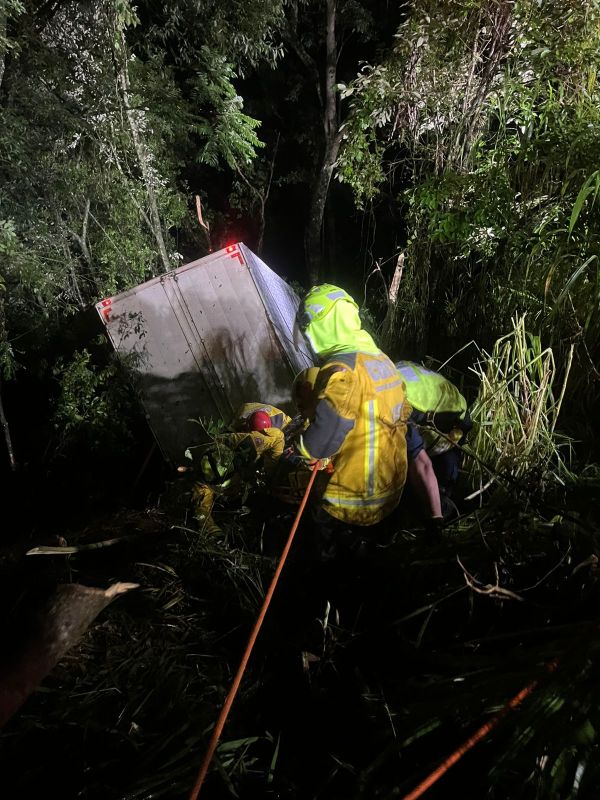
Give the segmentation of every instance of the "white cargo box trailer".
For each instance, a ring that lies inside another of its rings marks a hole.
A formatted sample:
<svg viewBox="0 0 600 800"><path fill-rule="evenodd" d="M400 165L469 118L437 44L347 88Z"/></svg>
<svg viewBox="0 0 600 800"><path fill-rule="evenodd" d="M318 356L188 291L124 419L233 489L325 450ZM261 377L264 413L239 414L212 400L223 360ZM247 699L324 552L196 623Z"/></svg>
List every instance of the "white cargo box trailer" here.
<svg viewBox="0 0 600 800"><path fill-rule="evenodd" d="M183 463L185 449L202 441L205 436L200 426L190 421L202 418L230 422L238 408L245 402L266 402L290 411L291 386L295 373L311 364L310 354L294 342L293 327L299 299L290 286L268 267L241 242L162 275L121 294L101 301L96 307L114 347L131 371L151 428L165 458L173 464Z"/></svg>

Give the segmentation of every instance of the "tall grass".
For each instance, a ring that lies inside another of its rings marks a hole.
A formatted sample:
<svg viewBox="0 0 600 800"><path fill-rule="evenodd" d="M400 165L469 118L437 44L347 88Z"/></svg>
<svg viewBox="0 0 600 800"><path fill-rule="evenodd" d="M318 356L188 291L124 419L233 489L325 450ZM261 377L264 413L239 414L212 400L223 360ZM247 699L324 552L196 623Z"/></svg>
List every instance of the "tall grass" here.
<svg viewBox="0 0 600 800"><path fill-rule="evenodd" d="M543 348L539 337L528 332L525 327L526 315L513 318L513 330L496 341L491 354L481 350L481 357L472 370L479 379L480 388L471 412L475 428L470 441L470 448L474 456L468 460L467 468L472 478L482 486L490 482L495 476L502 475L530 483L537 482L542 484L553 479L563 483L569 478L570 447L571 439L557 432L556 427L567 385L573 354L573 346L569 351L563 369L557 369L552 348ZM560 380L557 396L554 385Z"/></svg>

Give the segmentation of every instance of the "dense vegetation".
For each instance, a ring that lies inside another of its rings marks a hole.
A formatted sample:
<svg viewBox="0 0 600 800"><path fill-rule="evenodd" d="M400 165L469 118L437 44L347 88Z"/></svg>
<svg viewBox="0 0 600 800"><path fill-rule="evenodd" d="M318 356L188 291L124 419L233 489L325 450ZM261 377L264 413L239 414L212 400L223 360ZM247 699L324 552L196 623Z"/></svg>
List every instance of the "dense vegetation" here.
<svg viewBox="0 0 600 800"><path fill-rule="evenodd" d="M594 3L546 3L542 12L537 2L414 2L395 10L382 3L226 3L179 0L163 7L151 2L37 3L3 0L0 24L1 183L0 210L0 361L3 381L55 376L70 387L60 404L57 424L93 424L89 414L105 405L86 402L89 384L106 385L85 353L90 343L64 333L91 303L239 237L301 283L318 276L345 283L360 296L363 279L378 265L389 283L398 252L406 254L390 348L405 354L446 356L472 339L485 346L509 329L514 312L528 312L528 328L542 335L560 358L575 343L572 383L587 418L597 398L598 310L598 224L595 203L600 186L597 167L599 13ZM370 280L366 294L369 310L380 320L385 299L380 280ZM201 196L204 228L196 220L194 195ZM74 376L80 376L84 403L73 397ZM17 462L33 456L16 452Z"/></svg>
<svg viewBox="0 0 600 800"><path fill-rule="evenodd" d="M449 375L463 385L479 422L468 471L478 510L458 525L446 550L424 554L406 530L360 574L366 592L399 574L403 586L357 610L351 587L327 574L319 577L319 642L301 647L320 658L295 673L286 656L296 645L270 632L230 740L220 752L215 792L322 797L397 797L466 734L473 719L498 708L553 652L563 654L568 668L526 714L474 777L474 797L572 798L597 795L597 694L593 687L594 655L575 635L580 629L592 645L597 556L597 449L600 364L600 84L600 7L595 0L416 0L395 4L379 0L139 0L0 0L0 468L14 520L5 543L72 531L72 540L108 537L105 523L82 532L93 511L162 502L152 533L170 532L162 550L152 539L148 558L126 553L119 568L109 558L18 570L4 582L2 598L12 610L22 580L108 580L116 574L142 582L144 599L126 604L88 637L8 737L6 764L56 736L69 740L51 753L81 758L80 730L102 754L64 783L64 797L183 797L239 651L239 634L255 613L274 553L262 551L262 519L237 508L217 545L181 520L171 529L171 494L190 499L155 456L142 474L151 439L131 391L98 328L93 303L240 239L285 277L306 286L320 278L341 284L362 301L364 319L391 355L451 362ZM24 782L10 778L24 794L44 786L53 754ZM112 767L125 746L132 766L131 780L113 781ZM340 715L349 701L356 720L347 731L325 714ZM61 687L88 698L76 708L60 706ZM290 685L301 697L281 710L273 699ZM323 728L315 738L302 713L302 697ZM185 663L185 652L211 651L202 667ZM326 610L332 597L346 612L340 625ZM502 647L522 639L524 650L511 662ZM284 600L274 619L287 620L297 606ZM513 610L531 588L535 597L521 616ZM133 636L135 657L127 657L122 628ZM395 683L389 665L400 652L403 666ZM112 683L126 699L101 694ZM312 778L302 764L315 759ZM302 564L295 574L302 597ZM156 692L159 674L169 686Z"/></svg>

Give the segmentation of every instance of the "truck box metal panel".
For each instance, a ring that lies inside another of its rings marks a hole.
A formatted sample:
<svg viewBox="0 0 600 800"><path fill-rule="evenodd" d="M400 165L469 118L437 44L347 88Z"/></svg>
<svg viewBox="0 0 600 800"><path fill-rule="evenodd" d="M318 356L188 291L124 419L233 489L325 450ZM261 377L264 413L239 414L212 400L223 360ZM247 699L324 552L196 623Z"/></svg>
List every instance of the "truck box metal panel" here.
<svg viewBox="0 0 600 800"><path fill-rule="evenodd" d="M293 339L294 320L299 301L292 289L244 245L239 243L174 270L114 297L103 300L96 307L114 347L131 371L150 425L165 457L173 464L181 463L186 448L200 442L205 436L201 427L190 421L199 418L229 421L244 402L268 402L290 411L291 385L294 375L312 362L308 352L295 346Z"/></svg>

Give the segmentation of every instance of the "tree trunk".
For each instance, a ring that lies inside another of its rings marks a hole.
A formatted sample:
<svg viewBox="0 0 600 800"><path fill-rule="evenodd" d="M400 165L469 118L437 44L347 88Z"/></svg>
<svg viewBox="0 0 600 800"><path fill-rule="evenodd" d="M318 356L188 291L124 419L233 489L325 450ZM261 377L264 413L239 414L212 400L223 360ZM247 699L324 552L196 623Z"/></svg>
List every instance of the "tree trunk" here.
<svg viewBox="0 0 600 800"><path fill-rule="evenodd" d="M5 64L7 48L3 43L6 39L7 27L7 16L4 3L0 3L0 90L2 85L5 68Z"/></svg>
<svg viewBox="0 0 600 800"><path fill-rule="evenodd" d="M336 76L337 48L335 30L336 0L327 0L326 63L325 86L325 102L323 110L325 145L323 159L313 189L307 227L305 234L305 250L308 274L313 283L318 282L322 269L322 258L321 235L329 185L338 154L341 138L338 128L338 111L336 91Z"/></svg>
<svg viewBox="0 0 600 800"><path fill-rule="evenodd" d="M4 411L1 389L1 378L0 381L0 423L2 427L6 444L11 469L14 473L17 468L9 426Z"/></svg>
<svg viewBox="0 0 600 800"><path fill-rule="evenodd" d="M336 220L334 199L332 196L332 192L328 192L328 195L325 209L324 226L324 238L327 245L326 254L328 269L328 275L335 284L337 278L337 265L336 242Z"/></svg>
<svg viewBox="0 0 600 800"><path fill-rule="evenodd" d="M127 48L124 35L121 31L121 55L122 62L118 72L118 79L121 89L122 100L131 131L133 142L140 168L148 200L151 229L156 241L164 272L169 271L172 267L169 259L164 240L150 163L150 154L143 140L135 110L131 106L129 97L130 87L127 60Z"/></svg>
<svg viewBox="0 0 600 800"><path fill-rule="evenodd" d="M15 472L17 468L8 421L5 415L2 397L2 380L3 368L6 375L9 371L10 361L12 357L10 350L5 354L9 364L0 365L0 425L2 428L6 445L11 470ZM0 294L0 341L6 345L8 340L8 336L6 328L5 303L4 297Z"/></svg>
<svg viewBox="0 0 600 800"><path fill-rule="evenodd" d="M339 141L335 146L327 150L313 190L308 222L305 237L305 249L308 274L312 283L318 283L322 270L322 257L321 234L329 186L339 148Z"/></svg>

